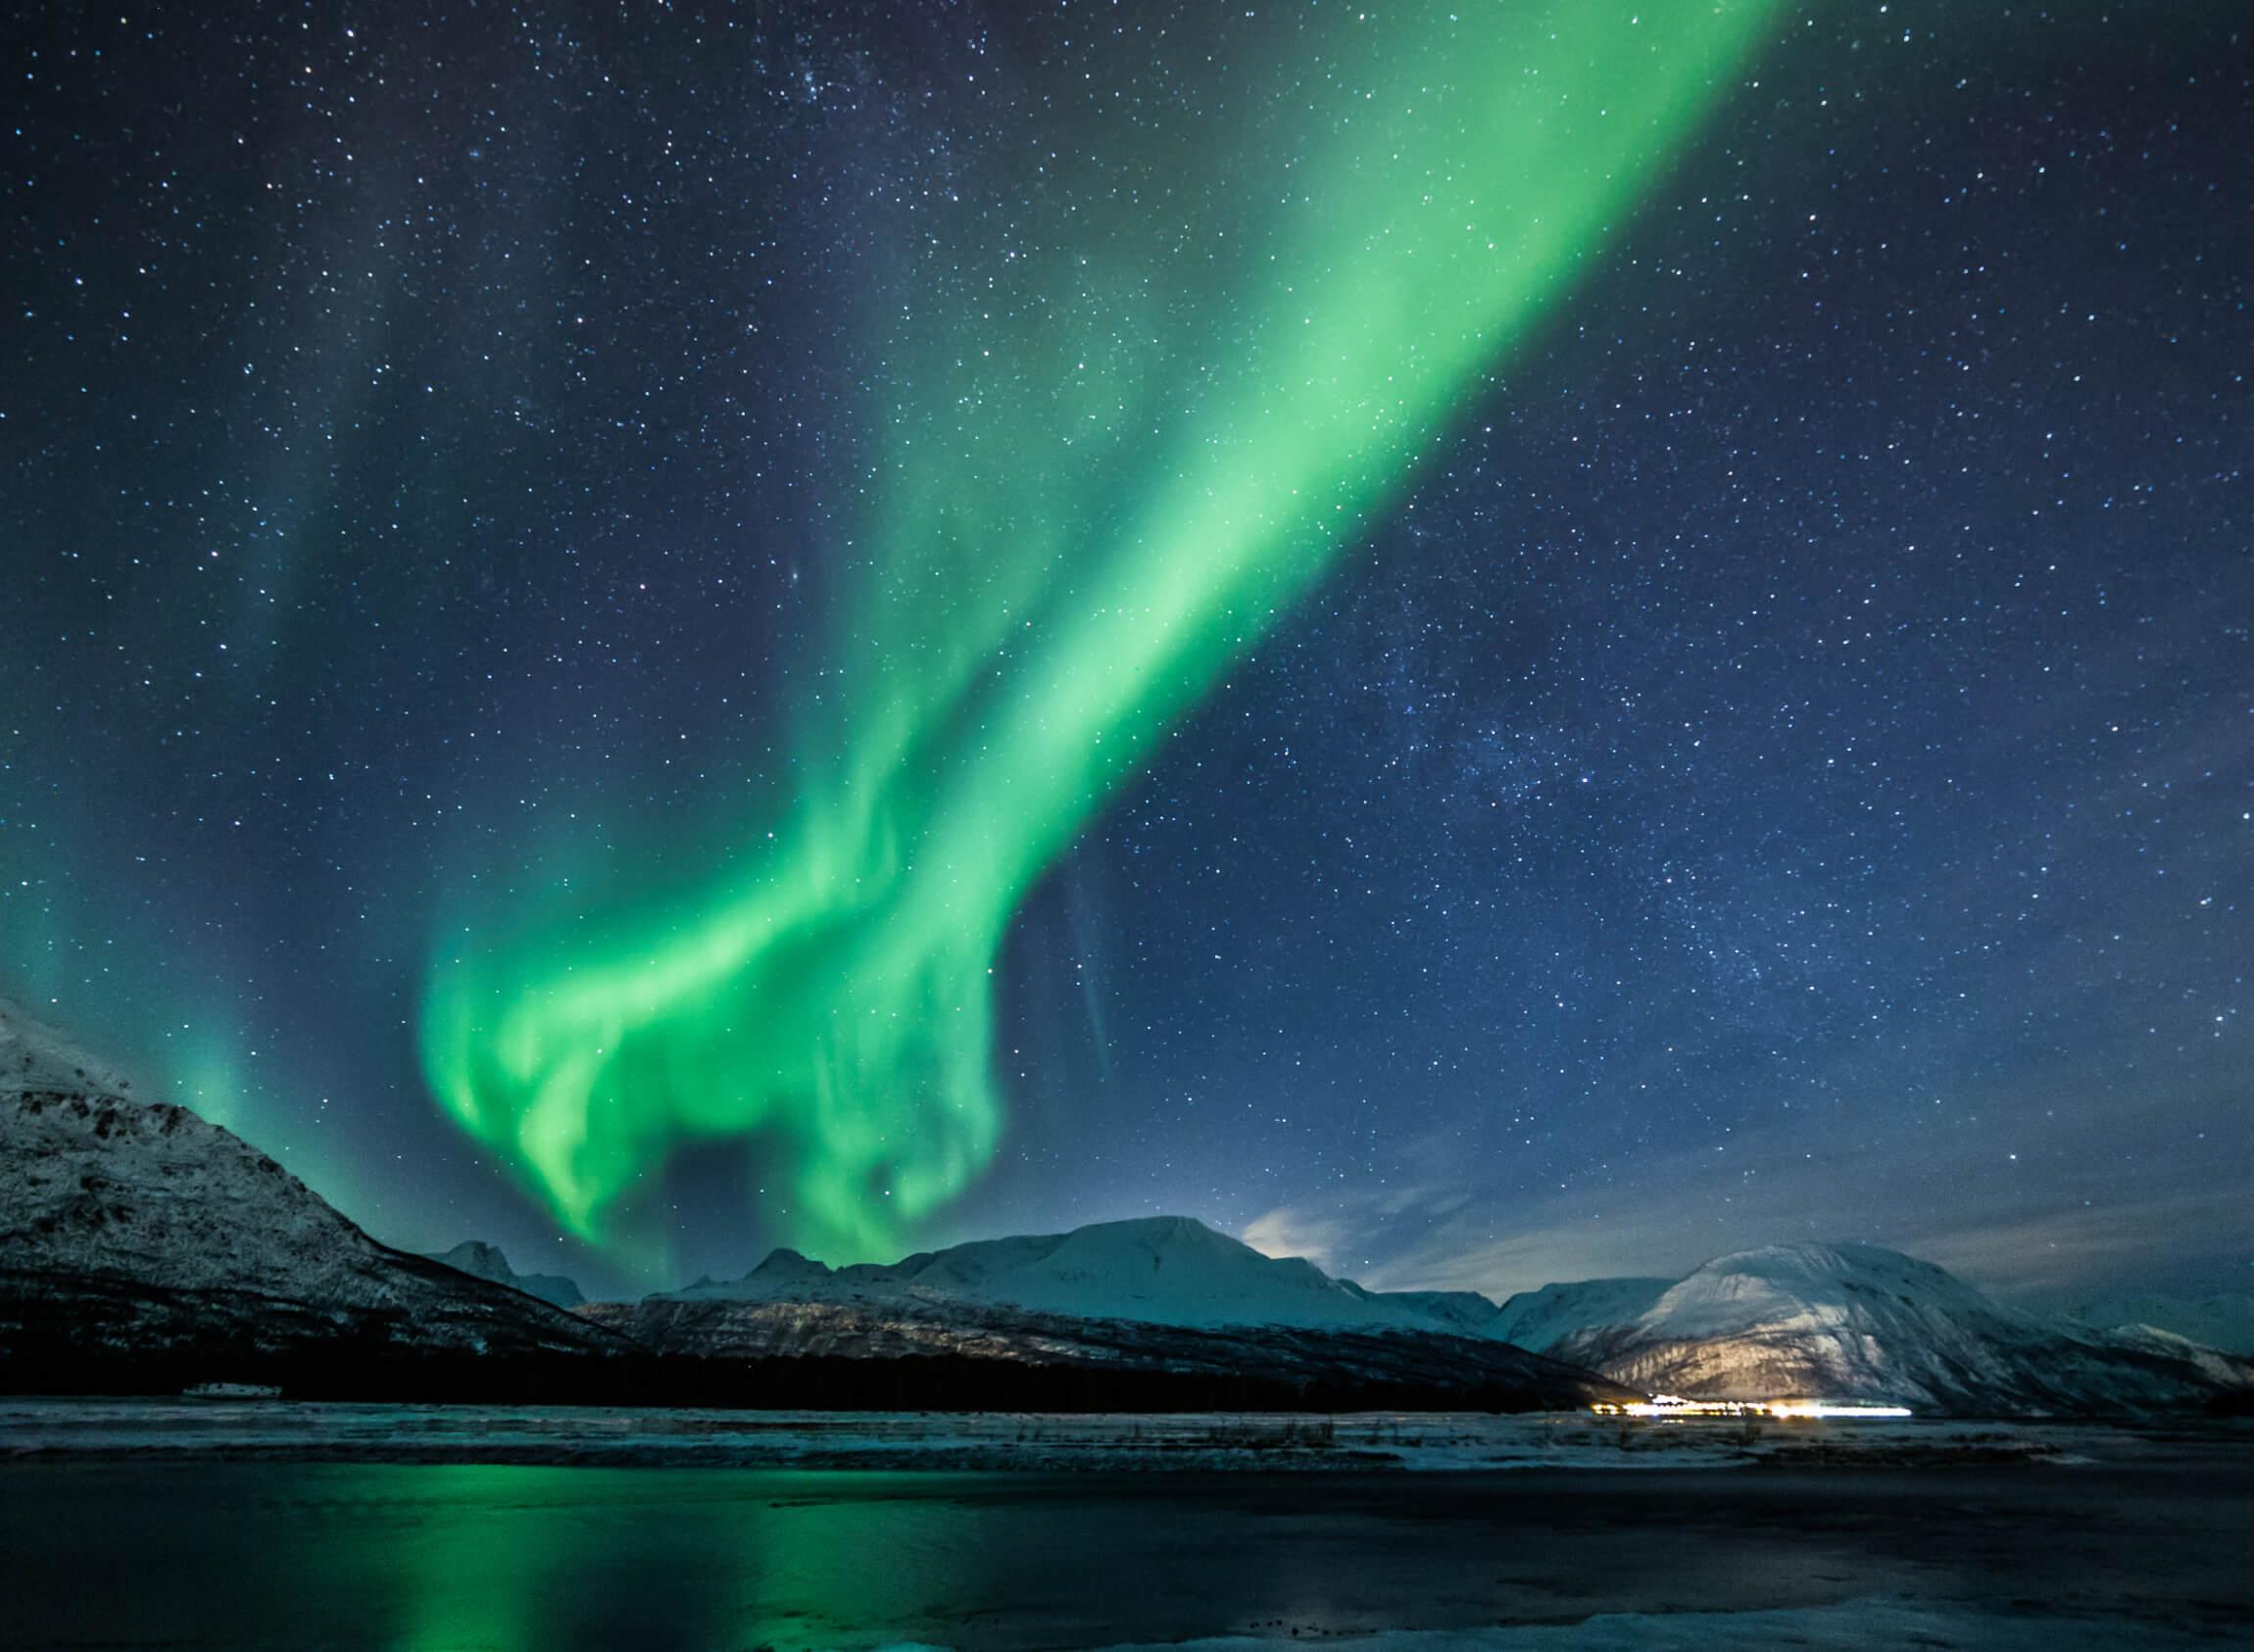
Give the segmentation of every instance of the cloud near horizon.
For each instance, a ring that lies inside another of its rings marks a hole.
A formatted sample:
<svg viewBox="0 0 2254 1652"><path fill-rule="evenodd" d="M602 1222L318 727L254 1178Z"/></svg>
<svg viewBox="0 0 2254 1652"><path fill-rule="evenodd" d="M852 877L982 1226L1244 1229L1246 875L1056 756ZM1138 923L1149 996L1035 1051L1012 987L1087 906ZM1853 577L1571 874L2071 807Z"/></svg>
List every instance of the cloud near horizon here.
<svg viewBox="0 0 2254 1652"><path fill-rule="evenodd" d="M1858 1240L1919 1255L2002 1297L2050 1297L2130 1285L2182 1293L2239 1286L2254 1254L2254 1210L2234 1184L2162 1193L2124 1190L2064 1204L2054 1196L2017 1194L2004 1178L1989 1199L1995 1218L1973 1226L1952 1219L1934 1173L1912 1158L1883 1156L1851 1142L1820 1145L1820 1131L1797 1125L1745 1135L1727 1154L1684 1153L1654 1159L1608 1184L1506 1196L1479 1188L1464 1169L1440 1170L1419 1186L1399 1184L1274 1208L1246 1227L1246 1241L1268 1255L1298 1255L1374 1289L1475 1289L1496 1300L1548 1284L1607 1277L1684 1275L1719 1255L1779 1242ZM1842 1185L1858 1189L1852 1200L1837 1195Z"/></svg>

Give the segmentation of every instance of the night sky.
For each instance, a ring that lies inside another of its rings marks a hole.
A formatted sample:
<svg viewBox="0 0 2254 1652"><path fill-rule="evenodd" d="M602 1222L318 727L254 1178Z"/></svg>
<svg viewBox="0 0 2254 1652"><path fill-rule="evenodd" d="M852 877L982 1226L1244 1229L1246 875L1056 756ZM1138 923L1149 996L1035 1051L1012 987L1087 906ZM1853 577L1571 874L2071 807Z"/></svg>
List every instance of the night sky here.
<svg viewBox="0 0 2254 1652"><path fill-rule="evenodd" d="M2243 1288L2254 1258L2254 41L2239 5L1892 5L1214 6L50 6L11 18L0 190L0 989L280 1158L383 1240L424 1249L474 1237L612 1289L743 1270L783 1241L843 1261L967 1238L1178 1211L1377 1284L1511 1289L1804 1237L1890 1242L2030 1298L2114 1283Z"/></svg>

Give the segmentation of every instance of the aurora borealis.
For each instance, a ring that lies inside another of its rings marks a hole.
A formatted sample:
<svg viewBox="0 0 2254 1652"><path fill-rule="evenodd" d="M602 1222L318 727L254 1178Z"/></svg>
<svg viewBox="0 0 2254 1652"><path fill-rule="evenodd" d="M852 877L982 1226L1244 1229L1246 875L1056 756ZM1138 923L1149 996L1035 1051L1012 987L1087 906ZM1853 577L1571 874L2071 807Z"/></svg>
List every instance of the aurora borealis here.
<svg viewBox="0 0 2254 1652"><path fill-rule="evenodd" d="M9 123L9 342L0 348L0 995L20 996L288 1161L380 1237L422 1249L488 1237L520 1260L650 1283L749 1266L772 1242L845 1261L975 1235L1178 1209L1386 1283L1512 1285L1664 1266L1777 1237L1874 1237L2031 1290L2169 1265L2230 1280L2253 1239L2223 1172L2250 1146L2241 1038L2249 838L2246 281L2226 204L2248 121L2240 25L2219 5L2133 26L2091 5L2018 14L1727 0L1723 5L814 8L627 16L347 9L247 35L185 8L43 24Z"/></svg>
<svg viewBox="0 0 2254 1652"><path fill-rule="evenodd" d="M1257 121L1227 99L1183 100L1107 151L1069 157L1033 189L1024 258L987 246L983 222L936 231L960 282L892 327L880 348L865 564L850 573L834 619L836 709L799 727L796 765L754 788L782 818L725 887L656 917L632 913L593 944L538 933L497 965L451 958L426 1013L431 1083L467 1127L521 1163L579 1233L684 1140L775 1128L792 1142L802 1241L823 1253L878 1258L987 1165L1001 1133L990 1047L993 961L1025 893L1121 778L1388 502L1472 384L1669 158L1760 29L1763 3L1659 7L1631 25L1605 8L1532 9L1475 25L1435 9L1391 29L1315 13L1303 60L1244 100L1286 111ZM1068 118L1034 122L1035 154L1048 154Z"/></svg>

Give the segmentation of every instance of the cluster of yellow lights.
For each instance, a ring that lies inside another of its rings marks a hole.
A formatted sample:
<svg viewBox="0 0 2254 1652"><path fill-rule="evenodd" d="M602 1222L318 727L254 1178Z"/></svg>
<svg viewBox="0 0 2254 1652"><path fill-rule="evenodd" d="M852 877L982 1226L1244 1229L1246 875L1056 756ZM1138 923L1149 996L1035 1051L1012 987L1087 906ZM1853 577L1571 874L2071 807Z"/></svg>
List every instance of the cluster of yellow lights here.
<svg viewBox="0 0 2254 1652"><path fill-rule="evenodd" d="M1911 1417L1911 1409L1902 1406L1846 1404L1800 1398L1744 1401L1692 1399L1661 1394L1648 1401L1596 1403L1590 1408L1596 1414L1644 1417L1764 1416L1789 1420L1837 1418L1865 1419L1894 1419Z"/></svg>

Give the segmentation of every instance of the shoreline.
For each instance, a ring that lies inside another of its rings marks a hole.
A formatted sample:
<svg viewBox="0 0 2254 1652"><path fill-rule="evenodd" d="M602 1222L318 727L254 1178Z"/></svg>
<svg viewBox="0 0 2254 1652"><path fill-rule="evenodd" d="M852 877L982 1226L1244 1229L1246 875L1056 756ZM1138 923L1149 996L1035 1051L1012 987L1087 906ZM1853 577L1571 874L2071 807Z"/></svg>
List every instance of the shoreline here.
<svg viewBox="0 0 2254 1652"><path fill-rule="evenodd" d="M1626 1470L2059 1468L2242 1451L2254 1470L2254 1425L2227 1420L2026 1421L1624 1418L1570 1412L1495 1416L1460 1413L859 1413L512 1406L399 1405L287 1400L0 1398L0 1462L15 1464L120 1461L364 1463L838 1470L885 1473L1327 1473L1368 1475L1556 1471L1603 1475Z"/></svg>

